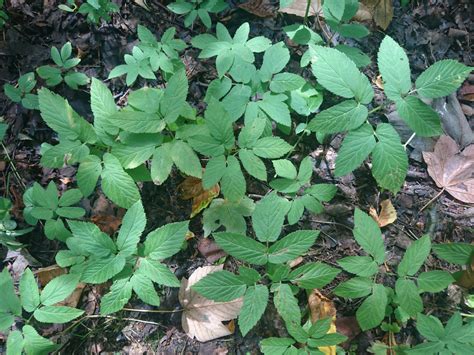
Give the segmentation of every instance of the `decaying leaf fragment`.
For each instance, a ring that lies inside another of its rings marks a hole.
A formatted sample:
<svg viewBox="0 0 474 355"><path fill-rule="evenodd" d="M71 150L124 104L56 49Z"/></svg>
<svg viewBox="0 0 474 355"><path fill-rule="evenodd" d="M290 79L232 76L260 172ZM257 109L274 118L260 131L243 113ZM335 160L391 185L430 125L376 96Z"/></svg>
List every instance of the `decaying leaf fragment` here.
<svg viewBox="0 0 474 355"><path fill-rule="evenodd" d="M333 301L321 294L317 289L314 289L308 297L308 304L310 311L311 320L313 323L321 319L331 317L333 321L332 321L330 329L329 328L328 333L336 333L336 310ZM332 346L320 347L318 349L327 355L336 355L336 345Z"/></svg>
<svg viewBox="0 0 474 355"><path fill-rule="evenodd" d="M374 207L370 207L369 212L370 216L376 221L379 227L383 227L392 223L397 219L397 215L396 211L394 207L389 199L383 200L380 204L380 213L378 213Z"/></svg>
<svg viewBox="0 0 474 355"><path fill-rule="evenodd" d="M368 12L378 26L384 30L386 30L392 20L393 16L393 0L362 0L362 3L359 9L359 13L355 16L360 20L361 15L365 12ZM363 19L367 21L367 17Z"/></svg>
<svg viewBox="0 0 474 355"><path fill-rule="evenodd" d="M232 334L233 332L221 321L228 321L236 318L238 316L244 299L240 298L229 302L216 302L207 299L191 289L191 286L210 273L222 270L224 265L217 266L206 266L196 269L192 274L188 280L183 277L179 293L179 300L184 309L182 316L182 326L189 337L195 338L199 341L204 342Z"/></svg>
<svg viewBox="0 0 474 355"><path fill-rule="evenodd" d="M178 187L179 194L181 199L185 200L192 199L192 210L190 218L192 218L209 205L212 200L218 196L220 192L220 188L219 184L214 185L211 189L205 190L202 185L202 180L194 177L188 176Z"/></svg>
<svg viewBox="0 0 474 355"><path fill-rule="evenodd" d="M435 182L437 186L445 190L455 198L467 203L474 203L474 145L470 145L460 152L457 144L450 136L441 136L436 144L433 152L423 152L423 156L428 168L428 172Z"/></svg>
<svg viewBox="0 0 474 355"><path fill-rule="evenodd" d="M307 4L307 0L294 0L289 6L279 9L279 12L295 15L301 17L305 16ZM310 4L308 16L313 16L317 15L322 16L321 5L321 0L311 0L311 4Z"/></svg>

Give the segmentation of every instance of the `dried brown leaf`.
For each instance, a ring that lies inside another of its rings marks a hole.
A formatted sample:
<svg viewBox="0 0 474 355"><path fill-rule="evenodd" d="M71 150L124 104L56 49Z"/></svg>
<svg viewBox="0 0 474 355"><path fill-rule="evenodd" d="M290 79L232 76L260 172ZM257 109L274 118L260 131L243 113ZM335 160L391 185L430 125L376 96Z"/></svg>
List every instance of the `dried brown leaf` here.
<svg viewBox="0 0 474 355"><path fill-rule="evenodd" d="M287 7L279 9L279 12L284 13L295 15L300 17L304 17L306 12L307 0L295 0ZM309 10L308 16L316 16L314 15L322 16L321 5L321 0L311 0L311 4Z"/></svg>
<svg viewBox="0 0 474 355"><path fill-rule="evenodd" d="M314 289L308 297L308 304L310 311L310 316L313 323L321 319L331 317L333 320L330 328L327 333L336 333L336 310L333 301L320 293L317 289ZM328 346L324 347L319 347L318 349L327 355L336 355L336 346Z"/></svg>
<svg viewBox="0 0 474 355"><path fill-rule="evenodd" d="M189 337L195 338L199 341L204 342L232 334L234 332L221 322L234 319L238 316L244 299L240 298L229 302L216 302L207 299L191 289L191 286L210 273L222 270L223 265L218 266L206 266L198 268L193 272L188 280L183 277L179 293L179 300L184 309L182 315L182 326Z"/></svg>
<svg viewBox="0 0 474 355"><path fill-rule="evenodd" d="M256 16L263 18L275 17L276 13L274 8L271 4L269 0L251 0L247 2L239 5L238 7Z"/></svg>
<svg viewBox="0 0 474 355"><path fill-rule="evenodd" d="M433 152L423 152L423 156L428 168L428 172L435 182L437 186L445 190L454 197L466 203L474 203L474 145L470 145L460 152L457 144L450 136L441 136L436 144Z"/></svg>
<svg viewBox="0 0 474 355"><path fill-rule="evenodd" d="M194 177L189 176L178 186L178 190L181 199L185 200L192 199L192 211L190 217L191 218L207 207L213 199L219 195L220 191L219 184L214 185L211 189L205 190L202 185L202 180Z"/></svg>
<svg viewBox="0 0 474 355"><path fill-rule="evenodd" d="M383 227L392 223L397 219L397 213L395 209L390 200L386 199L380 203L380 213L378 213L374 207L370 207L369 213L372 218L376 221L379 227Z"/></svg>
<svg viewBox="0 0 474 355"><path fill-rule="evenodd" d="M197 246L199 251L206 259L209 263L213 263L215 262L221 258L227 255L215 242L208 238L202 238L204 239L200 239Z"/></svg>
<svg viewBox="0 0 474 355"><path fill-rule="evenodd" d="M377 25L384 30L386 30L391 22L393 17L393 5L392 0L362 0L363 6L360 7L371 14L373 19ZM359 12L356 16L360 16Z"/></svg>

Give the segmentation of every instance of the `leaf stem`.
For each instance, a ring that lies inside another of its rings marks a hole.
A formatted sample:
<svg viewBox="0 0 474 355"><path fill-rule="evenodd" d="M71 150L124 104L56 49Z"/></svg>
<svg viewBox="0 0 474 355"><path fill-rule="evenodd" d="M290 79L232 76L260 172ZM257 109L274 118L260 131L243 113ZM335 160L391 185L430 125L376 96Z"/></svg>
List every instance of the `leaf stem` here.
<svg viewBox="0 0 474 355"><path fill-rule="evenodd" d="M380 110L385 106L382 105L381 105L377 106L377 107L373 109L368 112L369 115Z"/></svg>
<svg viewBox="0 0 474 355"><path fill-rule="evenodd" d="M307 23L308 17L311 4L311 0L307 0L307 2L305 12L303 23L305 26Z"/></svg>
<svg viewBox="0 0 474 355"><path fill-rule="evenodd" d="M405 143L403 146L405 150L406 150L409 143L415 138L416 134L415 132L414 132Z"/></svg>
<svg viewBox="0 0 474 355"><path fill-rule="evenodd" d="M437 194L421 208L420 211L421 212L426 208L442 194L445 190L444 186L443 189Z"/></svg>

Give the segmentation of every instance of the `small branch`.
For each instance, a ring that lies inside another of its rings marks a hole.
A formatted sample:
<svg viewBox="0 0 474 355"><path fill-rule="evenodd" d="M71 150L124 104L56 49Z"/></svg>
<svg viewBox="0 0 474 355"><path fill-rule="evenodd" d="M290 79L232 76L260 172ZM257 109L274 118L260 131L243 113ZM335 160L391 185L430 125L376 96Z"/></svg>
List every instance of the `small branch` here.
<svg viewBox="0 0 474 355"><path fill-rule="evenodd" d="M415 131L409 138L403 146L406 151L407 147L411 141L415 138L416 134Z"/></svg>
<svg viewBox="0 0 474 355"><path fill-rule="evenodd" d="M425 209L434 201L445 191L445 188L444 188L437 194L421 208L420 211L421 212Z"/></svg>
<svg viewBox="0 0 474 355"><path fill-rule="evenodd" d="M385 106L381 105L373 109L368 112L369 115L376 112L380 110Z"/></svg>
<svg viewBox="0 0 474 355"><path fill-rule="evenodd" d="M174 313L183 312L183 309L169 310L157 310L139 309L128 308L124 308L121 310L132 312L152 313Z"/></svg>

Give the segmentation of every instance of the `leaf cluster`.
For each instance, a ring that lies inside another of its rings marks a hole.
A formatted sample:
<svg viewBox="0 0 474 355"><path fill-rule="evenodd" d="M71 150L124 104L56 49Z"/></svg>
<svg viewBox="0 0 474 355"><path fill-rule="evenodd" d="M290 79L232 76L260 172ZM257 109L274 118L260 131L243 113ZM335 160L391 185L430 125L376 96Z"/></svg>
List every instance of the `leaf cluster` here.
<svg viewBox="0 0 474 355"><path fill-rule="evenodd" d="M207 29L211 28L212 24L212 20L209 13L217 13L227 9L228 5L224 0L192 0L188 1L184 0L178 0L167 5L167 8L176 14L181 15L185 15L184 19L184 23L185 27L189 27L193 25L198 18L204 24Z"/></svg>

